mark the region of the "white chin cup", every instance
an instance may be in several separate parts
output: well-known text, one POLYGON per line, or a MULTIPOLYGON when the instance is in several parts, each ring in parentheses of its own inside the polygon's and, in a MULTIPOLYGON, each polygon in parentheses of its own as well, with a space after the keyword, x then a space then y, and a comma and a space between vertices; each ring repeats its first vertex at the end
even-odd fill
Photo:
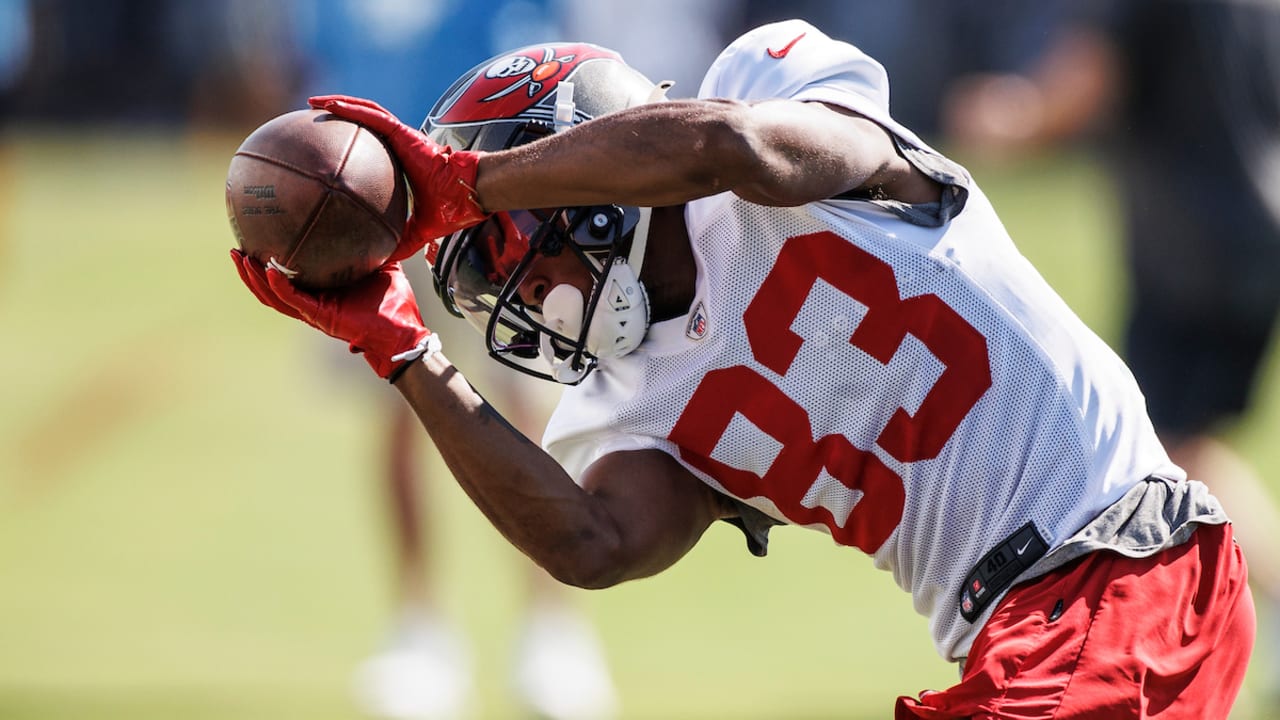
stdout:
MULTIPOLYGON (((584 300, 579 290, 572 285, 562 284, 553 288, 545 297, 542 304, 542 321, 546 328, 565 337, 576 339, 580 335, 584 311, 584 300)), ((539 345, 541 356, 548 366, 552 376, 557 382, 571 384, 581 380, 585 372, 581 369, 574 369, 566 358, 562 359, 557 357, 550 335, 544 332, 539 334, 539 345)))
POLYGON ((580 291, 574 286, 567 284, 556 285, 544 298, 542 305, 542 314, 545 326, 552 331, 569 338, 577 338, 581 331, 584 309, 584 300, 580 291))

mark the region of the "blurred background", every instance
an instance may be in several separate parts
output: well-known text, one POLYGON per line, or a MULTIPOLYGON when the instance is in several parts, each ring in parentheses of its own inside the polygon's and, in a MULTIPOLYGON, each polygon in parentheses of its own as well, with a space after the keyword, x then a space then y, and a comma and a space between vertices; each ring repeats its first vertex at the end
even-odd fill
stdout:
MULTIPOLYGON (((1276 14, 1275 2, 1116 2, 1083 14, 1086 3, 926 0, 765 3, 748 0, 280 0, 0 0, 0 491, 0 720, 207 718, 362 718, 352 673, 375 649, 400 600, 383 487, 387 402, 370 388, 367 372, 301 326, 257 305, 232 271, 222 189, 228 162, 247 132, 317 93, 343 92, 373 98, 416 125, 446 86, 467 68, 504 49, 558 37, 609 45, 653 79, 676 79, 673 96, 693 96, 705 67, 725 43, 756 22, 796 15, 865 48, 889 68, 895 115, 968 167, 995 203, 1021 248, 1090 326, 1125 352, 1137 334, 1130 312, 1146 265, 1129 240, 1136 220, 1130 189, 1144 110, 1159 102, 1122 64, 1166 65, 1175 56, 1187 108, 1215 103, 1185 73, 1236 78, 1254 109, 1273 110, 1277 67, 1209 65, 1167 40, 1178 26, 1128 9, 1224 7, 1227 20, 1211 24, 1221 44, 1267 50, 1254 31, 1275 24, 1239 21, 1240 6, 1276 14)), ((897 695, 950 685, 957 672, 937 657, 908 599, 863 556, 810 531, 780 528, 765 560, 749 556, 736 529, 715 527, 687 559, 659 577, 596 593, 569 593, 599 635, 623 718, 883 718, 897 695)), ((451 482, 432 482, 414 502, 429 504, 434 603, 466 636, 474 664, 467 718, 520 718, 530 713, 512 686, 510 657, 525 603, 525 565, 451 482)), ((1272 499, 1280 489, 1280 369, 1265 332, 1259 369, 1236 373, 1250 391, 1244 407, 1200 423, 1253 483, 1243 490, 1220 487, 1253 564, 1262 626, 1238 719, 1280 716, 1274 593, 1272 499)), ((1191 283, 1199 301, 1235 294, 1256 327, 1274 323, 1266 290, 1276 286, 1275 230, 1232 226, 1202 240, 1211 247, 1229 235, 1249 238, 1220 285, 1191 283), (1229 293, 1250 266, 1268 278, 1248 293, 1229 293)), ((1280 189, 1280 170, 1261 153, 1244 153, 1243 168, 1201 171, 1196 188, 1224 185, 1233 173, 1280 189)), ((453 325, 441 334, 464 371, 484 377, 477 333, 453 325)), ((1175 166, 1225 138, 1220 132, 1171 137, 1175 166)), ((1172 357, 1165 362, 1187 392, 1209 378, 1172 357)), ((1253 147, 1266 146, 1277 127, 1247 127, 1253 147)), ((1143 197, 1141 212, 1165 216, 1174 206, 1143 197)), ((1176 268, 1160 267, 1158 277, 1185 288, 1176 268)), ((1235 320, 1205 317, 1205 326, 1234 329, 1235 320)), ((1208 268, 1181 253, 1177 267, 1208 268)), ((436 459, 419 447, 416 461, 430 467, 436 459)), ((1228 202, 1210 193, 1195 203, 1228 202)))

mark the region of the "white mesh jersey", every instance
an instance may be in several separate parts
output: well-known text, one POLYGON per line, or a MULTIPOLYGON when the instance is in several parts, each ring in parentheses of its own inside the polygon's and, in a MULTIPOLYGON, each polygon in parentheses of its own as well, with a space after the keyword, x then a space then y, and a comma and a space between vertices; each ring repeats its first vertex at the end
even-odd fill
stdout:
MULTIPOLYGON (((934 228, 907 221, 905 213, 865 200, 831 200, 794 208, 760 207, 727 193, 689 203, 686 216, 698 269, 697 294, 687 317, 655 323, 636 352, 603 364, 579 386, 566 389, 543 443, 576 479, 602 454, 653 447, 668 452, 704 482, 778 520, 827 532, 839 543, 863 549, 911 595, 917 611, 928 617, 936 648, 948 660, 963 656, 986 615, 971 624, 959 615, 959 592, 970 569, 996 544, 1030 522, 1053 549, 1150 473, 1178 476, 1152 431, 1138 387, 1120 359, 1075 316, 1017 250, 985 197, 966 177, 968 196, 959 214, 934 228)), ((730 45, 709 71, 701 95, 749 100, 782 96, 835 103, 869 116, 920 153, 934 152, 889 118, 887 84, 881 66, 848 44, 832 41, 807 24, 793 21, 762 27, 730 45)))

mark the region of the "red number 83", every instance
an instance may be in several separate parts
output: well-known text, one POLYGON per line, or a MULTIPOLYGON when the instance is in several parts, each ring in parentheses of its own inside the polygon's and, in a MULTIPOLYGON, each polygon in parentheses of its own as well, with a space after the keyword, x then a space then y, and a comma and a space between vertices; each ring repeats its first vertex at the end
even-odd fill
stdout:
MULTIPOLYGON (((836 541, 874 554, 900 522, 905 494, 901 478, 869 451, 858 449, 841 433, 814 439, 808 411, 755 369, 739 365, 707 372, 669 435, 687 463, 716 479, 727 491, 741 498, 766 497, 794 524, 825 524, 836 541), (740 414, 782 446, 763 477, 710 457, 734 416, 740 414), (848 489, 863 494, 842 524, 825 506, 805 506, 803 500, 823 469, 848 489)), ((755 360, 772 372, 784 377, 805 341, 790 329, 816 281, 823 280, 868 308, 848 342, 886 365, 909 333, 918 339, 945 367, 913 415, 900 406, 874 441, 888 455, 904 463, 935 458, 967 414, 992 383, 985 337, 933 293, 901 299, 891 266, 833 233, 821 232, 790 238, 744 314, 746 333, 755 360)))

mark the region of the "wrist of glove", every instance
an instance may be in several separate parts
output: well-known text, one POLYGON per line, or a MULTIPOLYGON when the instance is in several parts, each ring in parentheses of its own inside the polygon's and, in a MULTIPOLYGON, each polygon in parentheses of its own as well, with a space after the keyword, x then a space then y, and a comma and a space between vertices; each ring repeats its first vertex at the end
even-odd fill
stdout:
POLYGON ((413 210, 392 260, 402 260, 413 255, 436 239, 477 224, 488 217, 476 198, 476 177, 482 152, 460 151, 436 143, 420 131, 405 124, 388 111, 372 101, 340 95, 310 97, 309 105, 361 125, 383 138, 402 166, 413 197, 413 210))
POLYGON ((412 289, 398 262, 388 263, 370 276, 350 286, 317 292, 309 292, 295 287, 274 263, 264 266, 238 249, 232 249, 231 256, 243 282, 259 301, 285 315, 302 321, 332 337, 346 341, 352 353, 361 353, 378 376, 394 382, 409 363, 429 356, 440 350, 440 341, 424 324, 412 289))
POLYGON ((412 362, 426 359, 439 352, 443 347, 438 335, 432 333, 420 340, 418 344, 408 350, 394 355, 389 358, 394 365, 389 373, 383 377, 393 384, 412 362))

